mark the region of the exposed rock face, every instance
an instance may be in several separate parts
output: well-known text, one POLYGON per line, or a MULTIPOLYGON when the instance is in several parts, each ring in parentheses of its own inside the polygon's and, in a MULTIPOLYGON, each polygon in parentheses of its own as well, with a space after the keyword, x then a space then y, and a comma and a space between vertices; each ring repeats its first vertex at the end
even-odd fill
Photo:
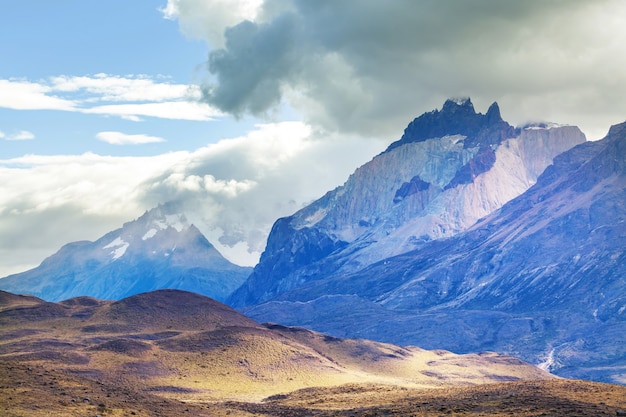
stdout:
POLYGON ((532 127, 516 130, 501 119, 498 106, 494 103, 485 115, 475 112, 470 99, 446 102, 441 110, 424 114, 409 124, 402 138, 355 172, 346 183, 290 217, 278 220, 271 231, 265 252, 250 278, 230 299, 231 304, 239 306, 255 304, 268 300, 300 286, 306 282, 333 274, 353 273, 385 258, 411 251, 426 241, 455 235, 528 189, 556 155, 584 141, 584 135, 575 127, 532 127))
POLYGON ((57 301, 84 295, 105 299, 118 299, 142 292, 165 288, 181 289, 196 292, 222 301, 242 283, 251 272, 251 268, 243 268, 229 262, 214 248, 195 226, 188 224, 185 216, 177 211, 176 205, 166 204, 147 212, 137 220, 124 224, 122 228, 111 232, 94 242, 83 241, 70 243, 64 246, 55 254, 46 259, 37 268, 0 279, 0 288, 15 293, 28 293, 50 301, 57 301))
MULTIPOLYGON (((462 233, 451 238, 422 243, 417 249, 379 262, 353 273, 335 273, 307 283, 266 303, 244 310, 258 320, 280 320, 285 323, 309 326, 339 336, 365 337, 397 343, 444 348, 460 352, 491 350, 513 354, 563 376, 626 383, 626 245, 626 127, 626 123, 612 127, 603 141, 584 143, 557 157, 532 188, 462 233)), ((536 129, 525 130, 509 147, 500 146, 497 151, 521 155, 528 160, 529 148, 543 148, 547 136, 536 138, 536 129)), ((555 142, 564 138, 562 129, 541 129, 542 135, 552 135, 555 142)))
POLYGON ((459 134, 466 137, 465 145, 470 148, 479 145, 497 145, 504 139, 515 136, 514 128, 501 119, 500 111, 496 102, 492 104, 485 115, 476 112, 469 98, 447 100, 444 104, 441 111, 435 110, 424 114, 412 121, 405 130, 401 139, 393 143, 388 147, 387 151, 408 143, 418 142, 433 138, 438 138, 453 134, 459 134))

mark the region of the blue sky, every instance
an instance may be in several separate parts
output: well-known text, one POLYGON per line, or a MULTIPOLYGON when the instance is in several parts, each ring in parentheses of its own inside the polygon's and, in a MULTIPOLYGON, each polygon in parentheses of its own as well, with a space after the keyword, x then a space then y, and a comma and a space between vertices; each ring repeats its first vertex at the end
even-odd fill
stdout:
MULTIPOLYGON (((50 85, 52 77, 81 77, 94 78, 101 74, 128 80, 144 79, 158 85, 189 85, 206 76, 205 65, 209 48, 205 41, 183 37, 175 20, 165 19, 160 9, 167 4, 162 1, 92 1, 64 0, 56 2, 28 0, 6 4, 0 17, 0 54, 3 58, 0 67, 0 79, 50 85)), ((3 158, 19 156, 27 153, 48 154, 94 152, 113 155, 137 155, 156 154, 172 150, 193 149, 205 145, 209 141, 232 136, 246 128, 245 121, 232 122, 232 117, 219 117, 221 123, 209 123, 205 120, 180 120, 173 117, 141 117, 142 122, 136 122, 117 116, 96 114, 88 115, 73 111, 60 111, 49 109, 27 111, 4 108, 0 109, 0 130, 7 136, 14 136, 22 132, 30 132, 34 140, 3 141, 1 150, 3 158), (165 140, 141 146, 121 147, 97 140, 97 133, 105 131, 114 131, 132 135, 148 135, 165 140)), ((69 100, 100 97, 99 93, 89 94, 83 89, 73 92, 52 91, 48 94, 69 100)), ((104 101, 98 104, 142 103, 138 100, 124 101, 104 101)))
POLYGON ((66 243, 78 240, 94 240, 164 201, 179 201, 197 226, 231 261, 252 266, 260 255, 272 223, 343 183, 351 172, 399 138, 408 123, 423 112, 439 108, 447 98, 469 96, 480 113, 497 100, 504 119, 515 125, 537 120, 578 125, 591 141, 603 137, 610 125, 626 120, 626 2, 619 0, 530 0, 521 2, 494 0, 457 1, 381 0, 140 0, 22 0, 4 3, 0 17, 0 277, 33 267, 66 243))
MULTIPOLYGON (((26 0, 5 5, 0 16, 0 229, 0 277, 33 267, 68 242, 85 239, 93 240, 164 201, 185 199, 192 218, 226 256, 237 263, 255 264, 274 219, 290 213, 345 180, 351 171, 385 146, 382 142, 370 141, 354 150, 356 138, 344 137, 337 141, 318 140, 287 104, 263 115, 232 115, 200 100, 200 86, 212 77, 207 68, 208 51, 221 40, 185 33, 176 14, 167 17, 167 1, 26 0)), ((221 19, 234 22, 241 18, 237 8, 246 10, 245 2, 223 2, 221 19)), ((223 22, 207 22, 219 33, 224 31, 223 22)), ((214 8, 208 1, 203 7, 212 15, 214 8)))

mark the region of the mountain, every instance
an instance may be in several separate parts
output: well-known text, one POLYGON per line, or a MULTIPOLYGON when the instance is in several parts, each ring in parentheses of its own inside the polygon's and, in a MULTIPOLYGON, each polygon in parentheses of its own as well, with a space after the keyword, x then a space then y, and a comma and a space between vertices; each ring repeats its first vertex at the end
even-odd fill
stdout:
POLYGON ((355 272, 335 272, 302 282, 265 303, 241 309, 254 318, 310 327, 339 336, 364 337, 400 344, 417 344, 426 348, 438 347, 460 352, 491 350, 514 355, 563 376, 626 383, 626 148, 626 122, 612 127, 604 140, 583 143, 558 156, 530 189, 459 234, 449 238, 420 243, 414 250, 376 262, 355 272))
POLYGON ((414 250, 427 242, 456 235, 528 189, 556 155, 585 141, 584 135, 574 126, 530 125, 517 129, 502 120, 498 104, 492 104, 485 115, 476 112, 470 99, 447 100, 441 109, 423 114, 409 124, 400 140, 391 144, 388 149, 360 168, 341 186, 289 217, 280 219, 274 224, 259 263, 244 285, 229 298, 229 304, 240 307, 265 302, 310 282, 332 275, 352 274, 384 259, 414 250))
POLYGON ((37 268, 0 279, 0 289, 16 293, 27 293, 53 302, 77 296, 89 296, 105 299, 119 299, 135 294, 152 290, 166 288, 182 289, 199 293, 222 301, 242 283, 251 272, 251 268, 240 267, 229 262, 219 253, 194 225, 190 225, 174 203, 170 203, 157 206, 134 221, 125 223, 122 228, 108 233, 94 242, 84 241, 70 243, 64 246, 55 254, 46 259, 37 268))
MULTIPOLYGON (((15 375, 0 384, 0 393, 15 398, 7 404, 17 405, 16 397, 38 389, 40 379, 54 371, 55 379, 46 385, 41 395, 48 398, 52 407, 68 407, 58 415, 96 415, 85 408, 83 414, 77 411, 86 396, 91 404, 103 404, 110 415, 129 415, 129 400, 118 405, 126 412, 115 412, 115 398, 123 394, 127 399, 157 394, 164 400, 182 400, 192 405, 231 400, 260 402, 265 397, 285 398, 285 394, 306 388, 349 386, 356 390, 382 385, 387 392, 414 389, 473 386, 508 381, 555 381, 555 376, 514 358, 493 353, 458 355, 444 351, 428 351, 414 347, 402 347, 364 340, 334 338, 305 329, 257 323, 216 301, 196 294, 178 290, 160 290, 140 294, 117 301, 104 301, 88 297, 80 297, 56 303, 0 292, 0 369, 22 369, 22 365, 39 370, 31 373, 27 389, 2 390, 14 386, 15 375), (71 394, 75 387, 90 386, 89 390, 79 389, 77 394, 71 394), (73 395, 80 395, 77 403, 71 401, 73 395)), ((181 415, 160 412, 142 413, 138 415, 181 415)), ((29 407, 40 399, 30 398, 29 407)))

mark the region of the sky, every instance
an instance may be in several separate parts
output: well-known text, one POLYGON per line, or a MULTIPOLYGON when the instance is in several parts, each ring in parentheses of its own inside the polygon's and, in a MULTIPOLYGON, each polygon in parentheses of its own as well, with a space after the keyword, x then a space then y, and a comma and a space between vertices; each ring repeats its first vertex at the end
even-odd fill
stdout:
POLYGON ((578 125, 591 141, 602 138, 610 126, 626 119, 626 2, 619 0, 530 0, 526 1, 380 0, 141 0, 23 0, 3 3, 0 18, 0 277, 34 267, 66 243, 79 240, 94 240, 163 202, 179 201, 195 224, 228 259, 241 265, 255 265, 274 220, 290 214, 344 182, 353 171, 400 137, 407 124, 422 113, 438 108, 450 97, 470 97, 477 111, 484 113, 492 102, 498 101, 503 118, 515 126, 536 120, 578 125))

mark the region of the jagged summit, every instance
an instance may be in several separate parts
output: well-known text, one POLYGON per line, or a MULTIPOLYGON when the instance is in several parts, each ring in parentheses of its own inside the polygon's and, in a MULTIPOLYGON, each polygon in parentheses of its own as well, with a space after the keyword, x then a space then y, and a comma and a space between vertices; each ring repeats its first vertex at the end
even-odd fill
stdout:
POLYGON ((455 135, 461 135, 466 136, 464 144, 466 148, 475 146, 497 144, 507 138, 515 136, 515 129, 501 118, 498 104, 494 102, 489 108, 486 114, 476 113, 470 98, 448 99, 443 105, 442 109, 425 113, 412 121, 405 130, 401 139, 391 144, 386 151, 391 150, 407 143, 418 142, 433 138, 455 135))
POLYGON ((186 228, 189 226, 187 218, 183 212, 183 208, 177 203, 172 201, 170 202, 162 203, 150 210, 146 210, 143 215, 135 221, 147 224, 151 223, 160 228, 164 229, 170 226, 179 230, 182 228, 186 228))

